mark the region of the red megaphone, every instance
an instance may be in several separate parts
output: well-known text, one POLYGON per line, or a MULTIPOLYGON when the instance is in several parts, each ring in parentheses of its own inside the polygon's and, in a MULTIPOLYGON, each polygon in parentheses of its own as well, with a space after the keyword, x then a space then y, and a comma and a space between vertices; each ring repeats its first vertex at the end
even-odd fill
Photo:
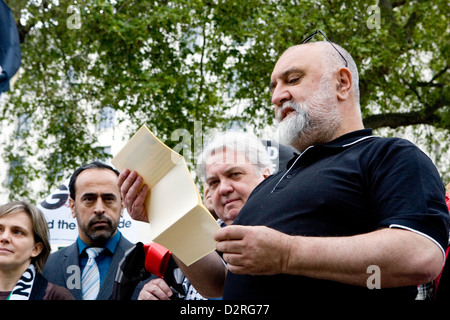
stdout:
POLYGON ((171 252, 166 248, 154 242, 153 243, 145 244, 143 246, 146 253, 145 260, 145 270, 163 279, 166 271, 169 260, 171 256, 171 252))

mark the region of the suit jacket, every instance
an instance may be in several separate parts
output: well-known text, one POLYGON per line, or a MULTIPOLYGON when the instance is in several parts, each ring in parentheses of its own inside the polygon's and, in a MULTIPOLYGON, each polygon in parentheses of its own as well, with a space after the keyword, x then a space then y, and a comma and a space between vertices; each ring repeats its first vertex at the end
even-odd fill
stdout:
MULTIPOLYGON (((76 241, 71 245, 61 249, 51 254, 47 261, 43 271, 44 276, 51 282, 57 285, 67 288, 76 300, 82 300, 81 285, 81 273, 79 263, 78 246, 76 241)), ((109 300, 112 295, 117 268, 127 250, 134 245, 122 235, 113 256, 106 275, 101 284, 97 300, 109 300)), ((145 282, 141 282, 137 287, 132 297, 136 299, 145 282)))

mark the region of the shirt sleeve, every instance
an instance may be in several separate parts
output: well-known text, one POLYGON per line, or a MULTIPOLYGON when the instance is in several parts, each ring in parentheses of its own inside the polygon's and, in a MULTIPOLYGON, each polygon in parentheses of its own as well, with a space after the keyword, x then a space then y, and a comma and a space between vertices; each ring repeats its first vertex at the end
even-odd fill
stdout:
POLYGON ((390 139, 391 143, 384 146, 377 154, 371 163, 370 170, 371 175, 370 194, 372 214, 375 218, 379 227, 400 228, 412 231, 427 237, 440 247, 444 255, 448 242, 449 213, 445 203, 445 189, 438 172, 431 160, 418 148, 408 141, 399 139, 390 139))

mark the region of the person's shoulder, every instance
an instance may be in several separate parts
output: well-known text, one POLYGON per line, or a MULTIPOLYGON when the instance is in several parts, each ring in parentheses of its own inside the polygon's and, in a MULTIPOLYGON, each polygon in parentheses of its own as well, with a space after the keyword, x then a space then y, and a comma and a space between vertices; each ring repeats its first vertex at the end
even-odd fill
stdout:
POLYGON ((423 173, 427 175, 427 181, 431 181, 431 177, 437 178, 432 181, 441 181, 439 174, 433 162, 425 152, 412 142, 406 139, 395 137, 390 137, 382 138, 380 137, 376 139, 372 139, 372 144, 364 149, 360 150, 360 162, 365 168, 367 172, 386 174, 391 177, 395 177, 395 172, 405 177, 407 172, 415 172, 418 179, 420 177, 419 173, 423 173))
POLYGON ((377 146, 388 146, 407 147, 413 147, 418 148, 415 144, 408 140, 403 138, 397 137, 384 137, 378 136, 374 135, 376 136, 371 136, 371 139, 365 139, 366 144, 370 146, 370 145, 377 146))
POLYGON ((377 158, 387 156, 391 156, 394 154, 421 154, 423 153, 420 148, 410 141, 406 139, 397 137, 385 137, 373 136, 373 139, 368 139, 360 145, 362 146, 361 150, 365 156, 373 157, 377 158))
POLYGON ((75 241, 74 243, 68 246, 61 248, 54 252, 49 256, 49 259, 58 259, 63 256, 68 254, 73 251, 76 252, 77 250, 77 245, 75 241))
MULTIPOLYGON (((129 249, 135 246, 135 244, 130 241, 129 241, 122 233, 119 241, 116 247, 121 249, 118 251, 122 251, 126 252, 129 249)), ((116 251, 117 253, 117 250, 116 251)))
POLYGON ((48 282, 48 283, 45 294, 43 300, 74 300, 74 298, 68 289, 50 282, 48 282))

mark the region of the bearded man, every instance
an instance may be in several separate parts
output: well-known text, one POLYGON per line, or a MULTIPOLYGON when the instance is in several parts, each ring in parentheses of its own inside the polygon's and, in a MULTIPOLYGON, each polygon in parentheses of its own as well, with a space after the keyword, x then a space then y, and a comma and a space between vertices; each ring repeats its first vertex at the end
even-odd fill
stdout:
MULTIPOLYGON (((278 132, 281 144, 291 144, 300 153, 290 161, 285 169, 267 178, 254 190, 232 225, 215 232, 216 247, 228 264, 225 271, 216 251, 188 267, 179 264, 191 282, 203 296, 223 295, 223 299, 262 299, 329 300, 344 299, 348 301, 381 299, 389 301, 415 299, 417 292, 417 285, 428 282, 437 276, 443 265, 448 236, 448 213, 445 203, 443 182, 430 159, 414 145, 403 139, 374 137, 370 129, 364 129, 360 111, 357 67, 351 55, 341 47, 328 41, 297 45, 286 50, 279 59, 272 72, 270 86, 276 117, 279 122, 278 132)), ((121 192, 127 195, 126 206, 136 211, 130 215, 139 214, 142 196, 136 192, 127 193, 132 181, 126 180, 121 192)))
MULTIPOLYGON (((67 288, 77 300, 108 300, 112 295, 115 277, 118 266, 127 250, 133 246, 117 229, 124 208, 117 182, 119 172, 108 165, 96 161, 77 168, 71 177, 69 184, 70 197, 69 201, 73 217, 77 220, 79 236, 73 244, 57 251, 50 256, 44 268, 44 275, 54 283, 67 288), (95 251, 95 256, 90 255, 95 251)), ((144 284, 140 283, 136 290, 135 299, 144 284)))

